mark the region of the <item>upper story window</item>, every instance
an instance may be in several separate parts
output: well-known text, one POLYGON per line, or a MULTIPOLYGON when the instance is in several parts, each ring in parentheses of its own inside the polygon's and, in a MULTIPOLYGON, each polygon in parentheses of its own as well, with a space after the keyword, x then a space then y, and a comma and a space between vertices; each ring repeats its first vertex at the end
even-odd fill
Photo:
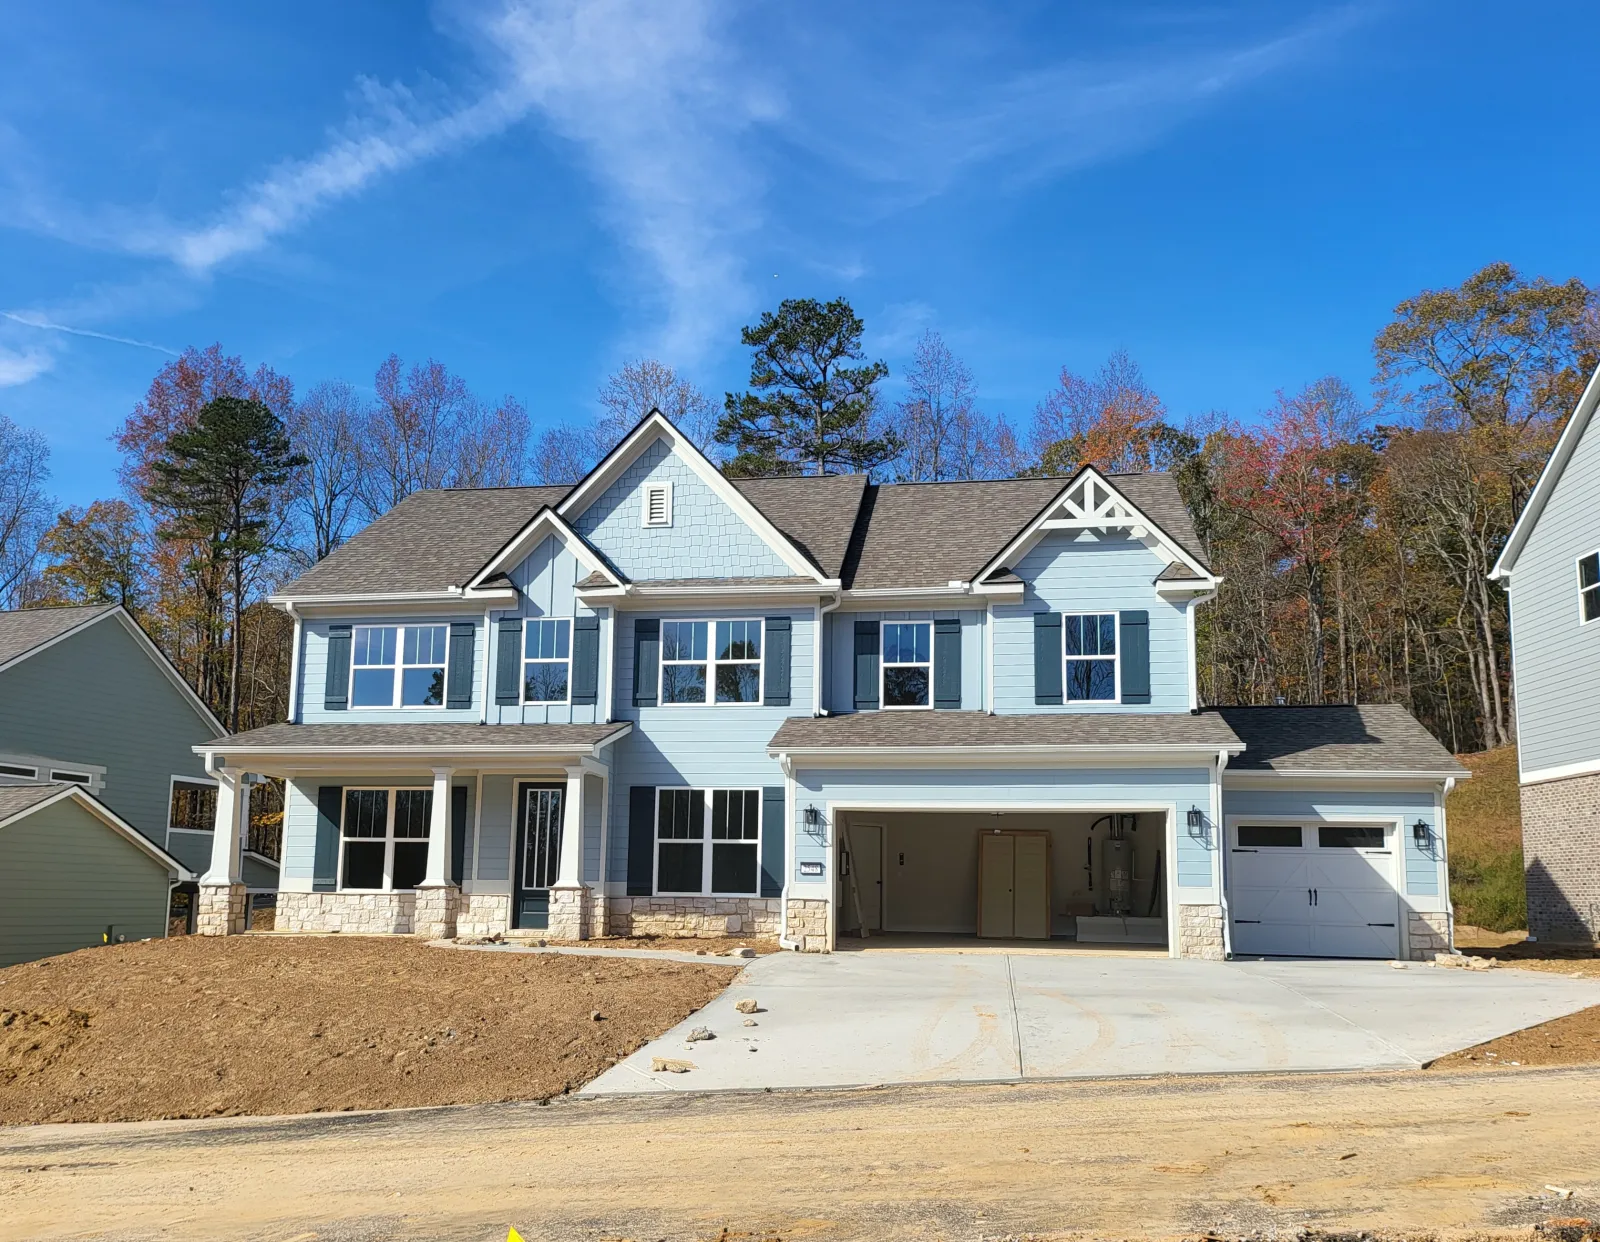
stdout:
POLYGON ((882 704, 885 709, 904 708, 925 708, 931 706, 932 667, 932 622, 884 622, 882 632, 882 704))
POLYGON ((1062 618, 1065 670, 1064 687, 1066 701, 1115 701, 1117 697, 1117 618, 1115 614, 1065 614, 1062 618))
POLYGON ((668 482, 646 483, 642 490, 641 505, 641 525, 645 527, 667 527, 672 525, 672 484, 668 482))
POLYGON ((759 704, 762 692, 762 621, 758 619, 719 621, 663 621, 661 627, 661 676, 659 702, 664 705, 705 704, 759 704))
POLYGON ((169 830, 210 832, 214 830, 218 787, 214 783, 176 777, 172 780, 169 811, 169 830))
POLYGON ((1580 616, 1583 623, 1600 619, 1600 552, 1595 552, 1579 559, 1578 566, 1580 597, 1580 616))
POLYGON ((358 626, 353 630, 351 704, 354 708, 432 707, 443 706, 448 636, 447 625, 421 625, 417 626, 358 626))
POLYGON ((528 619, 524 625, 524 656, 523 699, 524 703, 566 703, 569 697, 571 620, 567 619, 528 619))
POLYGON ((390 890, 415 888, 425 877, 433 791, 427 789, 381 788, 346 788, 341 828, 340 889, 390 890))

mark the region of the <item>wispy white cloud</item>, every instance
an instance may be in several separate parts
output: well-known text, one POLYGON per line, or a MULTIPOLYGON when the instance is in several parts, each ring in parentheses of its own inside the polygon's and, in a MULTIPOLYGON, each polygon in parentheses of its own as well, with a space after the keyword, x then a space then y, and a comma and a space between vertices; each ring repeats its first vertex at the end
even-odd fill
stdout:
POLYGON ((0 311, 0 317, 13 323, 45 331, 71 335, 155 351, 174 357, 180 356, 177 351, 155 343, 57 323, 35 314, 0 311))
POLYGON ((54 363, 52 352, 37 347, 16 349, 0 344, 0 388, 19 386, 35 379, 50 370, 54 363))

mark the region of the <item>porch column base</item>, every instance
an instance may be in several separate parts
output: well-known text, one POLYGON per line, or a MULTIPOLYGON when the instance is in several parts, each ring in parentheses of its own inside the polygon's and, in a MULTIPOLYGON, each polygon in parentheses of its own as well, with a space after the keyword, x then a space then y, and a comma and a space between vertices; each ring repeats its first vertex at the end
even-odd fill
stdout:
POLYGON ((828 930, 829 914, 829 903, 825 900, 789 897, 787 904, 787 918, 784 937, 799 946, 801 951, 824 953, 830 951, 828 930))
POLYGON ((592 904, 588 885, 553 886, 549 891, 549 908, 547 932, 549 938, 563 940, 586 940, 592 936, 591 921, 592 904))
POLYGON ((241 883, 213 884, 202 883, 198 887, 195 918, 195 933, 199 935, 222 936, 242 934, 247 930, 248 897, 245 885, 241 883))
POLYGON ((432 940, 449 939, 456 937, 460 903, 460 891, 457 885, 447 883, 442 885, 422 886, 416 890, 413 927, 413 934, 421 938, 432 940))

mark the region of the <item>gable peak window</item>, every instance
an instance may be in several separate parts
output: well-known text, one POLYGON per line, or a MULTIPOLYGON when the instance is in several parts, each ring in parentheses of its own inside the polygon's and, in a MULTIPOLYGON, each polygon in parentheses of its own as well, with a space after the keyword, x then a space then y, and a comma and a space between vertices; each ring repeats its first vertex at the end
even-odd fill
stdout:
POLYGON ((1062 621, 1065 668, 1064 689, 1066 701, 1115 701, 1117 697, 1117 615, 1106 614, 1063 614, 1062 621))
POLYGON ((531 618, 524 622, 524 656, 523 701, 527 703, 566 703, 569 697, 571 620, 531 618))
POLYGON ((668 527, 672 525, 672 484, 668 482, 652 482, 644 485, 642 492, 641 524, 645 527, 668 527))
POLYGON ((926 708, 931 706, 932 668, 932 623, 928 621, 910 622, 884 622, 882 628, 882 705, 885 709, 908 708, 926 708))
POLYGON ((353 629, 352 654, 351 706, 355 708, 443 707, 449 626, 441 624, 394 626, 358 626, 353 629))
POLYGON ((1580 599, 1580 618, 1583 623, 1600 620, 1600 552, 1595 552, 1579 559, 1578 568, 1580 599))

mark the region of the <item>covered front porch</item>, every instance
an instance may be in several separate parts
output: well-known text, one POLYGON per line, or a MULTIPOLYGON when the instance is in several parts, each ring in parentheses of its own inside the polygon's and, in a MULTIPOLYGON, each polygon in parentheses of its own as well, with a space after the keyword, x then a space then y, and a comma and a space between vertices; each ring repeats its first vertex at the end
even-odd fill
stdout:
POLYGON ((415 935, 432 939, 524 933, 584 940, 607 930, 603 862, 608 854, 611 744, 631 731, 628 723, 544 725, 275 725, 196 748, 219 783, 211 867, 199 880, 196 931, 220 936, 245 931, 245 888, 236 863, 252 776, 280 777, 285 781, 283 868, 275 912, 277 931, 415 935))

